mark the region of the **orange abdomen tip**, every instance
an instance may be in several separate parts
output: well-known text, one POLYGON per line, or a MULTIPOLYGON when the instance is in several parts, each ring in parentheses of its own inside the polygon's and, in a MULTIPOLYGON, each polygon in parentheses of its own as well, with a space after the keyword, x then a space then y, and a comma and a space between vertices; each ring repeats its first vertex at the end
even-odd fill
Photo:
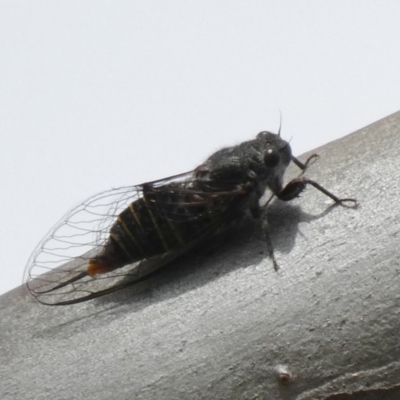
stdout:
POLYGON ((88 275, 92 277, 97 276, 95 275, 101 274, 112 271, 114 268, 106 263, 99 261, 101 260, 91 259, 88 264, 87 271, 88 275))

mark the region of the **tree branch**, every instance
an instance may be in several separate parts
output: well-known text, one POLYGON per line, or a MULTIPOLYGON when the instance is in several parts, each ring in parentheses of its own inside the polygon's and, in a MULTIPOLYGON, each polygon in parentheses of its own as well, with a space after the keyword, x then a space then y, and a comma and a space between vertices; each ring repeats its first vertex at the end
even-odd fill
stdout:
MULTIPOLYGON (((400 294, 400 111, 357 132, 317 149, 320 158, 305 174, 339 197, 356 197, 361 204, 358 210, 330 206, 333 202, 312 187, 290 205, 277 201, 269 207, 268 218, 271 238, 280 268, 278 272, 274 271, 261 234, 250 220, 228 235, 228 240, 217 239, 213 248, 207 244, 176 261, 147 282, 90 302, 66 307, 47 307, 34 302, 21 287, 0 297, 1 399, 286 399, 308 400, 323 399, 400 399, 400 294)), ((288 174, 295 177, 299 172, 294 165, 288 174)))

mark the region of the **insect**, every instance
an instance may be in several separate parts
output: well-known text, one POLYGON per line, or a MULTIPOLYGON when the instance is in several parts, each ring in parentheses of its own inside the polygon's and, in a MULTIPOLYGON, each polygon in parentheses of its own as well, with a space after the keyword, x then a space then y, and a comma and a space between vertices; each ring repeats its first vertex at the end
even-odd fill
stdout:
POLYGON ((229 222, 241 218, 248 210, 254 218, 259 219, 264 230, 270 256, 276 269, 278 268, 263 217, 264 206, 259 201, 268 187, 280 200, 288 201, 297 197, 310 184, 329 197, 337 204, 347 207, 357 207, 356 199, 339 198, 314 181, 302 175, 316 155, 311 156, 304 164, 292 155, 290 145, 277 134, 265 131, 258 134, 255 139, 217 151, 192 171, 163 179, 138 185, 118 188, 103 192, 90 198, 67 213, 40 243, 30 258, 25 274, 26 284, 31 294, 41 303, 52 305, 64 305, 77 303, 101 296, 123 287, 146 279, 152 269, 157 268, 201 242, 205 238, 224 228, 229 222), (283 187, 283 175, 292 160, 303 172, 283 187), (141 265, 147 263, 146 273, 141 276, 141 265))

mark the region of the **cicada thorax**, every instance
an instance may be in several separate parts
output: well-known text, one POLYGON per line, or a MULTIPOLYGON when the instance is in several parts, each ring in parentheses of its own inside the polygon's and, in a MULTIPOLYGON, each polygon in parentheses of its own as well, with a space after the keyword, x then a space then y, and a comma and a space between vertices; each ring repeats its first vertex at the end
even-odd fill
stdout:
POLYGON ((132 203, 123 211, 119 215, 110 230, 109 237, 101 253, 89 261, 88 274, 92 276, 114 270, 128 264, 184 247, 201 237, 213 227, 222 225, 224 221, 232 211, 236 211, 245 203, 248 188, 231 185, 223 188, 204 182, 197 182, 185 185, 183 183, 171 184, 166 187, 143 186, 141 197, 132 203))

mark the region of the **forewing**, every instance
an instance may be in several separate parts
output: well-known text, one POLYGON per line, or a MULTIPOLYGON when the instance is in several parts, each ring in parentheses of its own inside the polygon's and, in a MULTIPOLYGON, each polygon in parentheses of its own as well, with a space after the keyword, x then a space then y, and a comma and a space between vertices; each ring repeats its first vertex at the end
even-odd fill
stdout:
MULTIPOLYGON (((67 301, 71 298, 78 299, 85 299, 89 295, 119 285, 129 272, 120 270, 94 279, 86 275, 87 264, 90 258, 101 252, 108 237, 110 228, 118 215, 130 204, 142 196, 144 186, 157 187, 167 185, 173 182, 177 184, 191 177, 193 173, 189 172, 161 180, 139 185, 116 188, 103 192, 91 197, 68 212, 48 233, 37 246, 29 260, 24 275, 24 280, 29 291, 37 300, 46 304, 57 304, 62 301, 67 301)), ((135 270, 136 264, 129 269, 135 270)))
MULTIPOLYGON (((53 227, 39 244, 31 256, 25 271, 25 279, 29 290, 39 301, 56 298, 52 290, 64 282, 81 276, 86 270, 88 260, 101 251, 108 235, 108 231, 116 216, 131 202, 136 200, 140 194, 140 188, 135 186, 127 186, 103 192, 91 197, 70 211, 53 227)), ((59 292, 65 293, 67 289, 63 288, 59 292)), ((73 286, 77 288, 78 282, 73 286)))
POLYGON ((242 187, 236 185, 225 187, 209 184, 198 186, 192 171, 161 180, 134 186, 123 187, 103 192, 90 198, 67 213, 52 229, 39 244, 30 259, 24 275, 29 291, 41 303, 52 305, 72 304, 98 297, 141 280, 155 269, 167 263, 205 237, 223 223, 222 219, 233 213, 242 206, 245 198, 242 187), (185 224, 190 228, 197 222, 203 224, 200 229, 194 229, 190 237, 186 237, 182 246, 154 257, 144 263, 141 261, 93 278, 86 273, 88 261, 102 250, 108 238, 110 228, 119 214, 133 202, 143 197, 147 197, 146 205, 152 213, 174 225, 185 224), (204 226, 204 219, 210 222, 204 226))

